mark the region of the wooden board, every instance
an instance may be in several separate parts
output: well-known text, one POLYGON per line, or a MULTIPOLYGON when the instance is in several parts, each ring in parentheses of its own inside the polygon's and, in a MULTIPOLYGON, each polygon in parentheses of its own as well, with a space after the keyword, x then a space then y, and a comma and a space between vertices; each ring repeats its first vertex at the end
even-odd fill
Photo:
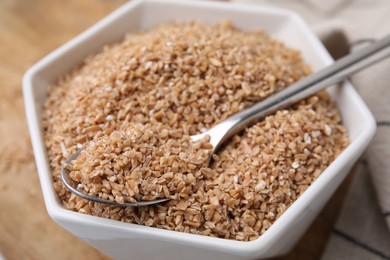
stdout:
MULTIPOLYGON (((22 76, 26 69, 48 53, 76 35, 125 2, 125 0, 69 0, 65 1, 55 0, 0 0, 0 159, 0 253, 7 259, 107 259, 107 257, 64 230, 50 219, 44 206, 25 119, 21 84, 22 76)), ((285 259, 318 259, 325 245, 342 203, 349 181, 348 178, 298 245, 285 259)))

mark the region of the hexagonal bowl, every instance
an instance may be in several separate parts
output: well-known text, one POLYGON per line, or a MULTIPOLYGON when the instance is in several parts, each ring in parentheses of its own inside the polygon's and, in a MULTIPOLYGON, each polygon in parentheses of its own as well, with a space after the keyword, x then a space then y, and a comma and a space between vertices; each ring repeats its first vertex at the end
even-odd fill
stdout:
POLYGON ((183 233, 116 221, 74 212, 64 209, 53 188, 50 168, 42 135, 41 118, 42 106, 46 97, 47 88, 55 82, 57 78, 79 64, 87 55, 97 52, 103 45, 120 40, 126 32, 136 30, 149 28, 156 24, 174 21, 200 20, 209 24, 229 19, 238 27, 244 30, 264 30, 274 37, 301 51, 304 59, 316 70, 332 63, 332 59, 319 40, 299 16, 288 10, 266 7, 258 7, 214 2, 173 0, 140 0, 129 2, 72 40, 62 46, 31 67, 26 73, 23 80, 23 88, 27 118, 43 194, 47 210, 52 219, 69 231, 115 259, 254 259, 271 257, 283 254, 290 250, 302 235, 345 177, 369 143, 375 132, 375 122, 370 112, 349 82, 343 83, 341 87, 333 87, 328 90, 339 106, 343 120, 343 124, 347 127, 351 143, 322 174, 260 238, 250 242, 243 242, 183 233))

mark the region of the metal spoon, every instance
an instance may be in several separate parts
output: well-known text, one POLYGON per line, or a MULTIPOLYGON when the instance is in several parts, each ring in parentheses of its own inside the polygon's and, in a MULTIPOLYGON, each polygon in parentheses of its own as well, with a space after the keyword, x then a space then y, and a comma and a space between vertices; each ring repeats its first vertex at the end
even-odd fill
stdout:
MULTIPOLYGON (((195 141, 200 139, 207 135, 211 137, 210 142, 213 147, 211 154, 215 153, 219 147, 231 137, 250 125, 262 118, 278 110, 293 104, 307 97, 312 95, 325 88, 340 82, 356 72, 364 68, 385 58, 390 55, 390 35, 365 48, 348 55, 340 59, 333 64, 293 84, 287 88, 252 106, 233 115, 215 126, 204 133, 192 136, 190 140, 195 141)), ((89 195, 77 189, 78 183, 72 180, 69 176, 68 170, 62 164, 61 171, 61 178, 65 186, 73 193, 87 200, 117 206, 144 206, 156 204, 170 200, 167 198, 150 201, 128 202, 121 204, 89 195)), ((83 149, 81 149, 67 159, 64 164, 71 164, 71 161, 77 158, 83 149)))

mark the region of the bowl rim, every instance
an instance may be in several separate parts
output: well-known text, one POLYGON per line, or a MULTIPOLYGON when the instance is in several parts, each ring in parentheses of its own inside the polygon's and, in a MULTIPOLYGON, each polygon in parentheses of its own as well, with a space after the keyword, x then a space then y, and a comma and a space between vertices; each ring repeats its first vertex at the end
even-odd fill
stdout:
POLYGON ((60 58, 69 50, 75 48, 80 43, 99 32, 100 28, 107 26, 119 16, 123 15, 140 5, 146 3, 151 4, 165 2, 172 4, 185 5, 189 7, 194 5, 203 6, 212 6, 224 9, 238 8, 245 11, 254 10, 287 16, 292 19, 307 36, 311 45, 315 47, 324 63, 331 64, 333 60, 322 44, 299 15, 291 11, 277 7, 261 6, 255 6, 233 3, 226 3, 190 0, 185 1, 179 0, 134 0, 123 5, 101 20, 33 65, 25 74, 23 78, 23 91, 26 114, 42 191, 47 211, 51 217, 61 225, 61 222, 71 222, 91 226, 97 225, 132 233, 136 233, 161 239, 167 239, 176 243, 195 246, 202 248, 210 248, 211 244, 216 251, 231 251, 248 255, 269 248, 280 236, 288 220, 295 217, 303 207, 309 203, 317 194, 343 167, 349 161, 356 157, 358 148, 367 145, 375 133, 376 124, 372 114, 349 82, 345 82, 342 87, 348 92, 349 98, 353 99, 359 108, 361 116, 366 126, 361 132, 324 171, 309 187, 282 215, 266 232, 257 239, 249 242, 224 239, 185 233, 107 219, 66 210, 61 204, 54 189, 50 170, 46 155, 46 150, 41 133, 40 123, 38 119, 37 104, 34 98, 34 81, 39 71, 48 66, 55 60, 60 58))

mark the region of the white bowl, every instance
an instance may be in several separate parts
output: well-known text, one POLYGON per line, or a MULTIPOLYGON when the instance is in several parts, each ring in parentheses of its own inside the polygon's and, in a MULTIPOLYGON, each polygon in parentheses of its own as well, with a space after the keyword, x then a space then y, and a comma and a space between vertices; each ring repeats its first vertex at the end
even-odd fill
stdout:
POLYGON ((329 91, 341 110, 344 125, 348 128, 349 137, 353 141, 304 193, 271 227, 268 231, 255 241, 243 242, 222 239, 171 231, 115 221, 70 211, 63 208, 53 188, 50 168, 42 136, 41 117, 42 104, 45 100, 47 87, 52 84, 61 75, 67 72, 82 61, 84 57, 99 50, 105 44, 119 40, 127 31, 148 28, 161 22, 199 20, 210 23, 229 19, 237 26, 245 30, 264 29, 273 37, 281 40, 291 47, 301 50, 304 58, 316 70, 332 63, 332 59, 321 43, 299 16, 287 10, 265 7, 259 7, 213 2, 173 0, 166 1, 158 0, 146 0, 144 1, 132 1, 117 10, 92 27, 41 60, 26 72, 23 81, 25 103, 27 118, 44 198, 49 215, 59 224, 69 231, 115 259, 244 259, 267 258, 285 253, 292 248, 342 181, 367 146, 374 134, 376 126, 373 117, 350 83, 346 82, 342 87, 333 87, 329 91))

